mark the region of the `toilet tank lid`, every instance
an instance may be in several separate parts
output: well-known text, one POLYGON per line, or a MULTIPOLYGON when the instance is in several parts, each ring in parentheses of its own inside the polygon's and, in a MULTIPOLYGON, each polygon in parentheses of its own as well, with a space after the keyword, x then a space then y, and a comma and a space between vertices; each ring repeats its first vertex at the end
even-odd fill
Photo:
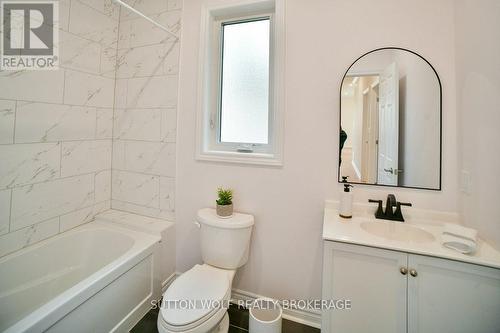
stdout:
POLYGON ((197 221, 204 224, 220 228, 231 229, 237 229, 251 227, 254 223, 254 219, 253 215, 240 213, 234 213, 231 217, 223 218, 219 217, 216 213, 216 210, 212 208, 203 208, 198 211, 197 216, 197 221))

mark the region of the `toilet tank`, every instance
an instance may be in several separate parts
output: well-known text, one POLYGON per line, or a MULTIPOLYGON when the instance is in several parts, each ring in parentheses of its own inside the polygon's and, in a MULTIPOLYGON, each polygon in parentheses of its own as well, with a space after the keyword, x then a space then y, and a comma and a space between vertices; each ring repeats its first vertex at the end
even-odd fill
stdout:
POLYGON ((254 216, 247 214, 235 213, 230 217, 226 218, 222 218, 217 215, 215 209, 209 208, 205 208, 198 211, 197 220, 200 225, 200 236, 202 256, 204 263, 217 267, 225 269, 235 269, 242 266, 247 262, 248 258, 251 234, 254 221, 254 216))

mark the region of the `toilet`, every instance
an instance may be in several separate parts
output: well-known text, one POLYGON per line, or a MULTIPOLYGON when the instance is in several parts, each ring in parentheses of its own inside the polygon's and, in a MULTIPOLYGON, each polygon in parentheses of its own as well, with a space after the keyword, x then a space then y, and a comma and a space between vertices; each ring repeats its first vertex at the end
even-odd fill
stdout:
POLYGON ((248 260, 250 240, 254 219, 252 215, 239 213, 234 213, 231 217, 222 218, 217 215, 215 209, 205 208, 198 211, 196 224, 200 229, 200 239, 203 264, 198 264, 178 277, 168 288, 163 295, 163 302, 158 317, 157 325, 159 333, 172 333, 176 332, 189 333, 227 333, 229 328, 229 319, 226 306, 230 301, 232 282, 237 268, 243 266, 248 260))

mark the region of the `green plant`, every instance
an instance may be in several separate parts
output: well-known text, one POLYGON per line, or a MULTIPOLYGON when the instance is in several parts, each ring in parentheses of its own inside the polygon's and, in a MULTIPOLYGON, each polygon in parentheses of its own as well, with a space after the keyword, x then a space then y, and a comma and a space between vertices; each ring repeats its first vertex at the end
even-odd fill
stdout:
POLYGON ((233 191, 230 189, 225 189, 221 187, 217 190, 218 195, 218 199, 216 201, 218 205, 231 205, 232 203, 232 199, 233 191))

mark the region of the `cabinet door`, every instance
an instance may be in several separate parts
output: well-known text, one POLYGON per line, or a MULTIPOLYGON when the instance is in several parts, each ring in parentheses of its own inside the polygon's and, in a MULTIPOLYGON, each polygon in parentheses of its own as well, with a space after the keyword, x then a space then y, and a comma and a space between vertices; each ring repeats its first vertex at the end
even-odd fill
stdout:
POLYGON ((351 300, 351 310, 324 310, 322 316, 322 332, 361 332, 365 333, 374 332, 379 333, 406 332, 407 276, 400 273, 400 267, 407 267, 407 254, 374 248, 327 241, 324 245, 323 270, 323 300, 339 300, 344 299, 351 300))
POLYGON ((500 270, 448 260, 416 255, 409 255, 409 269, 416 270, 417 276, 408 275, 408 327, 410 333, 438 333, 482 333, 500 332, 500 270))

